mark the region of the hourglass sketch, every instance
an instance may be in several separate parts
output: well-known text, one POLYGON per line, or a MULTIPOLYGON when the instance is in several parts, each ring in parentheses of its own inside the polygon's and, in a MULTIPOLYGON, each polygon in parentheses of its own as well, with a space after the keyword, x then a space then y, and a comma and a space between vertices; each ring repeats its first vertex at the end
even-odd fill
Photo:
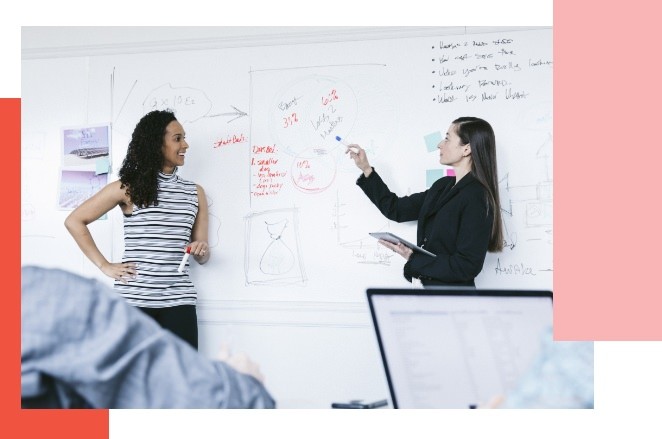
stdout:
POLYGON ((245 272, 247 285, 274 284, 303 284, 306 280, 303 264, 300 253, 299 246, 297 215, 296 209, 280 209, 251 214, 246 217, 246 235, 245 272))
POLYGON ((288 223, 288 219, 283 219, 275 223, 270 223, 265 220, 266 229, 272 241, 267 247, 260 261, 260 269, 263 273, 273 275, 280 275, 289 272, 292 268, 294 264, 294 254, 290 248, 281 239, 284 231, 288 223))

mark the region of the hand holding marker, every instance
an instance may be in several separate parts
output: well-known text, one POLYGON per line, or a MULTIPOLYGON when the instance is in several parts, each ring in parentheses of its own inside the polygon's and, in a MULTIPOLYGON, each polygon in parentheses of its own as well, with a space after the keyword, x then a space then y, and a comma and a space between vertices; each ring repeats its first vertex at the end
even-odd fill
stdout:
POLYGON ((185 253, 179 266, 177 270, 178 272, 182 273, 185 266, 187 262, 190 255, 191 247, 187 245, 185 253))
POLYGON ((343 140, 342 139, 340 136, 335 136, 336 140, 345 146, 352 150, 352 152, 357 153, 358 155, 359 150, 358 148, 354 146, 350 146, 350 144, 343 140))

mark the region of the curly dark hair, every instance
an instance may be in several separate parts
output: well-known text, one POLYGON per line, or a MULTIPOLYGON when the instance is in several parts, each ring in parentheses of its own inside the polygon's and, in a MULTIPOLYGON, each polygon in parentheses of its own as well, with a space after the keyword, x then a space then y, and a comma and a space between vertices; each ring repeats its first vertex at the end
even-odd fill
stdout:
POLYGON ((144 207, 158 204, 157 195, 158 184, 157 177, 162 168, 164 160, 162 149, 166 128, 170 122, 177 120, 173 112, 169 110, 155 110, 144 115, 137 124, 133 132, 124 161, 119 171, 119 178, 121 182, 121 188, 126 187, 126 192, 134 205, 144 207))

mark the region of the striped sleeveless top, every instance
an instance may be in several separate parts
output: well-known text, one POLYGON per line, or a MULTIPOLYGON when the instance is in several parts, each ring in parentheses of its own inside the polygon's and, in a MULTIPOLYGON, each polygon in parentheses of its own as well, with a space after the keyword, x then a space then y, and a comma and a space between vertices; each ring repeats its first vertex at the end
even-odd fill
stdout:
POLYGON ((131 305, 150 308, 158 308, 182 305, 196 305, 196 293, 195 288, 189 276, 189 261, 181 274, 177 271, 186 247, 190 242, 192 230, 198 211, 198 197, 196 184, 176 176, 177 169, 171 174, 158 173, 158 204, 142 208, 134 205, 132 215, 124 215, 124 238, 125 248, 122 261, 136 263, 137 278, 128 280, 126 285, 116 281, 114 287, 131 305))

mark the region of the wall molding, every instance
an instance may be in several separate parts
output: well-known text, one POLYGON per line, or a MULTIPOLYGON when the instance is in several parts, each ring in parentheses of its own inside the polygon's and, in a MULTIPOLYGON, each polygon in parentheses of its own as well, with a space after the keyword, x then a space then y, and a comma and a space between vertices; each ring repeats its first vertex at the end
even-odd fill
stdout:
MULTIPOLYGON (((96 44, 73 44, 68 46, 25 48, 21 51, 23 60, 130 54, 200 50, 281 45, 306 44, 353 41, 378 40, 396 38, 427 37, 468 34, 539 29, 546 27, 467 27, 463 26, 445 27, 436 27, 405 26, 401 27, 363 27, 335 29, 331 27, 320 27, 319 30, 300 32, 293 31, 297 27, 284 27, 285 32, 277 32, 238 36, 220 36, 216 38, 164 39, 152 41, 139 41, 130 43, 96 44)), ((222 33, 221 27, 218 33, 222 33)))
POLYGON ((345 328, 367 328, 372 326, 369 308, 367 303, 359 302, 288 301, 231 300, 198 300, 197 310, 199 325, 204 326, 233 325, 250 326, 324 327, 345 328))

